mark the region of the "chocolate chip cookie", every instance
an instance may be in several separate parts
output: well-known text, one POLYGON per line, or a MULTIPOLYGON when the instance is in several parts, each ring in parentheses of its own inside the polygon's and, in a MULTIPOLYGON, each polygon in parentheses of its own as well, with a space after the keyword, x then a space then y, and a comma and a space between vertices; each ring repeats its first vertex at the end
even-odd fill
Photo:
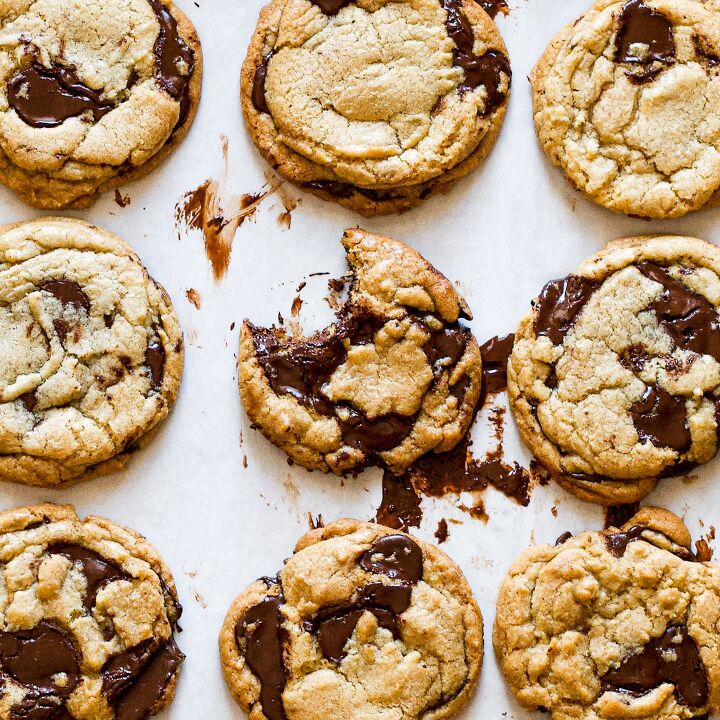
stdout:
POLYGON ((32 206, 48 209, 89 207, 101 193, 146 175, 165 159, 185 134, 193 120, 201 92, 202 61, 200 44, 190 20, 169 0, 22 0, 12 3, 0 14, 0 34, 3 40, 0 55, 0 180, 32 206))
POLYGON ((242 104, 250 134, 265 159, 284 177, 325 200, 333 200, 366 216, 406 210, 469 172, 485 157, 498 135, 507 106, 511 76, 507 50, 491 17, 473 0, 273 0, 262 11, 242 72, 242 104))
POLYGON ((521 434, 535 456, 569 490, 585 500, 610 505, 633 503, 652 490, 661 476, 682 474, 717 454, 720 409, 720 249, 705 241, 687 237, 658 236, 617 240, 583 263, 576 273, 545 285, 532 310, 520 323, 508 369, 508 394, 521 434))
POLYGON ((234 697, 253 720, 314 720, 321 717, 357 720, 376 717, 403 720, 452 718, 468 701, 477 683, 483 659, 483 616, 460 569, 436 547, 378 525, 345 519, 305 534, 276 578, 264 578, 251 584, 231 605, 220 634, 220 653, 225 679, 234 697))
POLYGON ((152 546, 141 535, 102 518, 90 517, 80 521, 73 507, 48 504, 0 512, 0 669, 3 681, 0 716, 4 720, 141 720, 164 709, 173 699, 183 657, 173 637, 181 611, 171 573, 152 546))
POLYGON ((0 480, 52 487, 122 468, 133 451, 144 444, 157 424, 166 417, 178 393, 183 363, 183 339, 178 320, 167 294, 148 274, 131 248, 116 236, 76 219, 47 218, 0 228, 0 452, 0 480))
POLYGON ((455 291, 452 284, 414 250, 403 243, 358 229, 347 230, 342 239, 352 273, 348 299, 331 327, 310 337, 292 337, 282 328, 260 328, 245 320, 241 335, 238 365, 240 393, 246 411, 253 425, 303 467, 340 474, 378 463, 399 474, 425 453, 446 451, 455 446, 468 430, 481 391, 482 361, 477 341, 460 319, 472 317, 466 303, 455 291))
POLYGON ((534 94, 535 123, 542 146, 553 163, 563 169, 571 183, 598 204, 618 212, 650 218, 679 217, 715 201, 720 182, 720 8, 714 3, 697 0, 599 0, 579 19, 565 28, 549 45, 530 76, 534 94))
POLYGON ((554 720, 615 720, 645 718, 656 720, 706 719, 720 710, 720 568, 697 560, 690 549, 690 534, 678 516, 659 508, 644 508, 623 527, 559 538, 557 545, 538 545, 527 549, 514 562, 499 592, 494 633, 495 651, 512 693, 524 708, 548 710, 554 720))

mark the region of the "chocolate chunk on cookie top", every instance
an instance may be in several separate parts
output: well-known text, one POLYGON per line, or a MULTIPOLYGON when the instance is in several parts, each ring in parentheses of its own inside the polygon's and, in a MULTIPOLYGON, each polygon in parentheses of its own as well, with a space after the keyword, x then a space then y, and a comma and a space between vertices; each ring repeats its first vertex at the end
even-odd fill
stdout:
POLYGON ((644 507, 622 527, 562 537, 555 546, 539 545, 526 549, 512 565, 499 593, 494 631, 494 649, 511 690, 524 708, 549 710, 553 720, 609 720, 651 717, 655 720, 704 719, 720 711, 720 661, 717 650, 720 639, 720 569, 708 562, 702 563, 690 552, 691 536, 680 518, 665 509, 644 507))
POLYGON ((228 612, 220 634, 220 657, 226 681, 236 701, 256 720, 311 720, 322 716, 358 720, 377 716, 408 720, 452 717, 467 703, 477 683, 483 660, 482 615, 459 568, 438 548, 379 525, 351 520, 343 520, 305 534, 277 577, 258 580, 238 596, 228 612))
POLYGON ((692 0, 599 0, 579 19, 556 35, 530 75, 534 94, 535 123, 541 144, 552 162, 562 168, 573 185, 597 203, 618 212, 650 218, 678 217, 714 202, 720 186, 720 64, 720 9, 716 4, 692 0))
POLYGON ((99 718, 110 720, 144 720, 172 702, 183 656, 173 637, 181 612, 171 574, 154 549, 137 533, 95 516, 80 520, 72 507, 47 504, 0 512, 0 623, 0 674, 3 678, 0 717, 4 720, 79 720, 99 718))
POLYGON ((531 313, 520 324, 509 366, 508 383, 511 404, 523 438, 537 458, 568 489, 586 500, 609 505, 632 503, 651 491, 660 477, 685 473, 692 467, 710 461, 717 452, 720 414, 720 249, 709 243, 693 238, 662 236, 619 240, 585 262, 575 274, 547 284, 535 302, 531 313))
POLYGON ((469 316, 469 309, 449 281, 410 247, 400 242, 353 228, 345 232, 343 240, 352 274, 349 296, 332 326, 309 337, 290 337, 283 328, 259 328, 246 320, 241 336, 238 364, 240 394, 249 419, 265 436, 303 466, 339 474, 373 464, 382 464, 399 474, 425 453, 447 451, 456 445, 469 428, 482 386, 482 361, 477 341, 459 319, 469 316))
POLYGON ((59 485, 122 468, 132 452, 149 439, 151 430, 166 417, 178 393, 183 363, 182 333, 172 305, 164 290, 150 277, 133 251, 118 237, 75 219, 48 218, 0 228, 0 453, 0 480, 45 486, 59 485))
POLYGON ((70 0, 40 0, 20 6, 0 18, 3 41, 0 84, 6 102, 0 104, 0 181, 18 193, 25 202, 43 208, 87 207, 98 194, 145 175, 161 162, 187 131, 199 102, 202 70, 201 48, 192 24, 170 0, 88 0, 82 4, 70 0))
POLYGON ((470 171, 488 153, 500 129, 508 101, 512 73, 507 51, 492 19, 475 0, 273 0, 262 11, 243 69, 242 102, 249 130, 261 153, 283 176, 325 199, 331 199, 367 215, 405 210, 470 171))

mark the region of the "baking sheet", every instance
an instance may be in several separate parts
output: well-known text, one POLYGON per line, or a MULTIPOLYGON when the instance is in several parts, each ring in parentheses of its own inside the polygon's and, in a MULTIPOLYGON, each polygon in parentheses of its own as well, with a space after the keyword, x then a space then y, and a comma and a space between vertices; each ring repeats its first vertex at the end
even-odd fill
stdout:
MULTIPOLYGON (((332 319, 324 300, 327 277, 310 274, 328 271, 334 278, 346 271, 340 238, 344 229, 356 224, 409 242, 459 286, 475 314, 472 327, 479 341, 511 331, 545 281, 566 275, 612 238, 650 232, 682 233, 720 242, 720 210, 707 210, 674 222, 647 222, 614 215, 587 202, 548 164, 534 140, 527 73, 554 33, 584 10, 584 0, 511 0, 510 15, 497 20, 510 52, 514 77, 513 93, 503 131, 488 160, 449 194, 433 198, 408 214, 367 220, 287 186, 288 196, 300 199, 288 231, 277 223, 283 206, 277 193, 261 202, 254 221, 245 221, 236 234, 229 272, 222 283, 214 282, 199 233, 174 226, 175 205, 184 193, 223 173, 221 134, 229 138, 227 193, 256 193, 266 182, 266 169, 245 133, 238 101, 239 68, 263 0, 177 0, 198 28, 205 52, 205 85, 197 120, 183 144, 163 166, 144 180, 121 189, 132 201, 123 209, 108 195, 88 211, 69 213, 117 232, 136 248, 152 275, 168 289, 180 316, 186 337, 186 368, 177 408, 150 446, 135 457, 127 471, 62 491, 0 486, 0 505, 7 507, 47 500, 74 503, 81 514, 100 514, 139 530, 153 542, 172 568, 185 609, 179 643, 187 657, 175 702, 160 718, 225 720, 244 716, 224 687, 215 646, 224 613, 235 595, 256 577, 276 573, 307 526, 307 513, 322 514, 326 522, 346 515, 370 520, 379 504, 381 472, 372 470, 344 481, 288 466, 285 456, 249 427, 237 397, 235 363, 239 327, 244 316, 269 325, 280 311, 287 318, 299 283, 306 281, 299 318, 309 331, 332 319), (185 296, 192 287, 202 298, 199 311, 185 296)), ((497 588, 514 556, 531 542, 552 542, 563 532, 602 527, 602 509, 582 504, 553 484, 535 489, 529 507, 521 508, 490 487, 484 497, 490 520, 486 524, 461 512, 453 500, 423 500, 424 519, 417 535, 431 541, 440 518, 451 520, 445 550, 460 564, 476 594, 486 621, 486 660, 478 692, 461 718, 483 720, 541 717, 521 710, 502 683, 490 643, 497 588)), ((696 540, 718 522, 720 459, 685 479, 667 480, 645 502, 663 505, 684 516, 696 540)), ((0 223, 41 216, 0 187, 0 223)), ((505 457, 527 466, 530 457, 520 448, 510 415, 505 420, 505 457)), ((474 427, 475 455, 489 445, 492 429, 484 413, 474 427)))

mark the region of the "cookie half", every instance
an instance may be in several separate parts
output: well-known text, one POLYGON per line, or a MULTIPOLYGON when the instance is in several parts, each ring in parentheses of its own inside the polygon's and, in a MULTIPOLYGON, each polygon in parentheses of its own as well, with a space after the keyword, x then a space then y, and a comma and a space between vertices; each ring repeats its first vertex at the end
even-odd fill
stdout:
POLYGON ((81 4, 72 0, 22 0, 0 17, 3 44, 0 58, 0 181, 16 192, 27 204, 46 209, 91 206, 98 194, 144 176, 162 162, 185 135, 195 115, 201 92, 202 56, 200 44, 190 20, 169 0, 87 0, 81 4))
POLYGON ((477 341, 459 319, 471 317, 469 309, 448 280, 415 251, 404 243, 357 229, 346 230, 342 240, 352 274, 348 299, 329 328, 312 336, 293 338, 282 328, 260 328, 245 320, 241 336, 238 363, 240 395, 252 424, 302 466, 338 474, 380 463, 399 474, 425 453, 447 451, 456 445, 470 426, 482 385, 482 361, 477 341))
POLYGON ((640 717, 667 720, 705 718, 720 711, 720 568, 709 563, 699 563, 690 550, 690 534, 678 516, 659 508, 644 508, 622 528, 562 537, 555 546, 539 545, 526 549, 511 567, 499 593, 493 643, 508 685, 520 704, 528 710, 548 710, 554 720, 621 720, 640 717))
POLYGON ((183 341, 178 319, 167 294, 148 274, 131 248, 117 236, 76 219, 47 218, 0 228, 0 380, 0 480, 52 487, 122 468, 133 451, 142 446, 155 426, 166 417, 178 393, 183 364, 183 341))
POLYGON ((601 0, 553 39, 530 75, 534 96, 535 125, 543 148, 552 162, 562 168, 572 184, 598 204, 615 211, 647 218, 680 217, 713 201, 720 184, 720 6, 699 0, 601 0))
POLYGON ((0 699, 0 718, 24 718, 140 720, 163 710, 172 700, 184 656, 173 638, 181 612, 172 576, 155 549, 139 534, 101 518, 89 517, 80 521, 73 507, 48 504, 14 509, 0 513, 0 625, 0 666, 3 678, 3 693, 0 699))
POLYGON ((276 578, 259 579, 237 597, 227 615, 220 634, 220 653, 225 679, 235 699, 253 720, 309 720, 325 716, 356 720, 375 717, 391 717, 402 720, 451 718, 467 703, 475 688, 481 670, 483 653, 483 624, 480 610, 460 569, 439 548, 375 524, 343 520, 304 535, 276 578))
POLYGON ((508 392, 521 435, 532 452, 563 486, 585 500, 606 505, 631 503, 648 494, 662 476, 678 475, 710 460, 717 453, 720 399, 720 249, 708 242, 688 237, 660 236, 623 239, 611 243, 603 250, 583 263, 575 274, 548 283, 534 302, 533 310, 520 322, 508 368, 508 392))
POLYGON ((486 156, 499 132, 507 105, 511 75, 507 50, 491 17, 473 0, 273 0, 262 11, 242 71, 242 104, 250 134, 265 159, 284 177, 324 199, 333 200, 367 216, 406 210, 472 170, 486 156))

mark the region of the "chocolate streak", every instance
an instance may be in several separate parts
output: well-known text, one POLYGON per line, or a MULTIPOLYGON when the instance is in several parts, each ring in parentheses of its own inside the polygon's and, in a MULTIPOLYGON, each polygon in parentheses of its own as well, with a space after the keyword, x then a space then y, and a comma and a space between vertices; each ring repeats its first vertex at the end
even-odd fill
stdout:
POLYGON ((627 657, 618 668, 612 669, 602 678, 601 692, 622 692, 637 695, 645 694, 665 683, 674 684, 676 697, 684 705, 692 708, 704 706, 708 698, 708 684, 706 672, 697 646, 685 625, 670 625, 661 637, 653 639, 638 653, 627 657))
POLYGON ((615 41, 614 62, 619 63, 627 63, 639 67, 637 72, 631 71, 627 73, 628 78, 639 85, 651 81, 666 67, 674 62, 676 53, 672 24, 665 15, 649 7, 641 0, 629 0, 623 8, 619 17, 615 41), (647 47, 647 53, 638 54, 636 49, 639 45, 647 47))

